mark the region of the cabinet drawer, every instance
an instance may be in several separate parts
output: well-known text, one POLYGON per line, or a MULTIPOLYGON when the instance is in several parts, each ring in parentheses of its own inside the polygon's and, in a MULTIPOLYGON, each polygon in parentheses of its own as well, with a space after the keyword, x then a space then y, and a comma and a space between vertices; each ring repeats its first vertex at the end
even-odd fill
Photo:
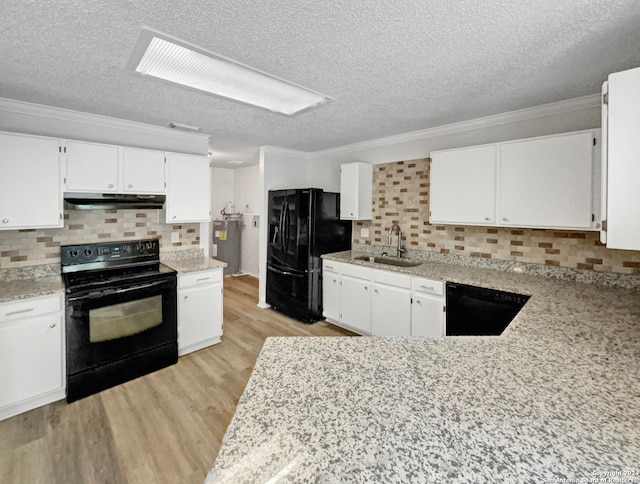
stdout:
POLYGON ((216 269, 214 270, 202 271, 181 275, 178 276, 178 287, 181 288, 189 287, 201 284, 209 284, 219 282, 221 282, 223 277, 221 269, 216 269))
POLYGON ((436 281, 424 278, 417 277, 413 277, 413 289, 415 292, 419 292, 438 295, 444 295, 444 283, 441 281, 436 281))
POLYGON ((404 274, 388 271, 373 269, 373 281, 377 283, 387 284, 393 286, 409 289, 411 288, 411 276, 404 274))
POLYGON ((371 268, 356 265, 347 263, 340 265, 340 273, 344 275, 367 280, 370 280, 371 276, 371 268))
POLYGON ((341 264, 337 262, 329 260, 323 260, 323 271, 330 272, 335 272, 335 273, 339 272, 339 271, 341 264))
POLYGON ((0 322, 33 317, 37 316, 62 311, 62 295, 54 295, 52 296, 47 296, 31 298, 9 303, 0 304, 0 322))

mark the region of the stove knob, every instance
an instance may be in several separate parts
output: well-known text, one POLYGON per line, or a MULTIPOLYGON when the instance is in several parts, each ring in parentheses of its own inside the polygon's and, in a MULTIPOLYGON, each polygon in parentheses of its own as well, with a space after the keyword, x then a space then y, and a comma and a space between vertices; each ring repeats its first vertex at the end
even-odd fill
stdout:
POLYGON ((154 244, 152 243, 154 242, 147 242, 146 244, 146 248, 148 249, 152 249, 154 244))
POLYGON ((78 256, 79 254, 80 253, 76 250, 70 250, 69 252, 69 256, 72 258, 74 258, 78 256))
POLYGON ((139 241, 136 245, 136 250, 141 251, 144 249, 144 244, 140 242, 139 241))
POLYGON ((93 253, 94 252, 90 249, 86 248, 85 250, 84 248, 84 255, 88 257, 92 255, 93 253))

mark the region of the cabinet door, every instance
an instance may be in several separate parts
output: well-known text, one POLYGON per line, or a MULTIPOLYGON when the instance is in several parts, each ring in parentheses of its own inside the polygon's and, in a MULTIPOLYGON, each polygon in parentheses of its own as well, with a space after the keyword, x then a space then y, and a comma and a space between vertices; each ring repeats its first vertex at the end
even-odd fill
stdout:
POLYGON ((209 222, 211 205, 210 200, 210 183, 211 179, 209 161, 207 157, 203 156, 184 155, 172 153, 166 153, 167 167, 167 194, 166 223, 183 222, 209 222))
POLYGON ((440 223, 451 223, 475 225, 491 225, 495 223, 495 200, 497 153, 497 145, 488 145, 454 150, 437 152, 432 153, 430 172, 430 220, 431 224, 440 223))
POLYGON ((340 218, 343 220, 370 220, 372 217, 372 166, 366 163, 356 162, 341 165, 340 200, 340 218))
POLYGON ((59 143, 57 139, 8 134, 0 134, 0 229, 63 227, 62 208, 62 191, 60 183, 59 143))
POLYGON ((608 79, 608 109, 602 111, 609 116, 603 120, 603 125, 608 127, 608 144, 603 161, 607 178, 606 212, 601 215, 607 222, 606 244, 608 248, 636 250, 640 250, 640 95, 640 67, 610 75, 608 79))
POLYGON ((123 192, 142 193, 153 193, 160 194, 165 192, 165 157, 164 152, 149 150, 130 148, 122 148, 122 160, 123 192))
POLYGON ((374 284, 373 298, 372 303, 372 334, 376 336, 411 336, 411 294, 409 290, 390 286, 374 284))
POLYGON ((212 340, 220 337, 222 333, 222 287, 220 283, 195 286, 185 289, 180 289, 178 305, 178 336, 179 354, 181 355, 212 344, 212 340))
POLYGON ((590 229, 592 224, 593 204, 592 200, 593 184, 593 133, 576 133, 500 144, 499 183, 498 195, 499 203, 499 224, 520 227, 563 228, 590 229))
POLYGON ((0 324, 0 408, 62 388, 64 384, 63 373, 62 315, 53 316, 13 321, 0 324))
POLYGON ((119 148, 116 146, 74 141, 66 141, 66 178, 65 191, 72 192, 76 191, 81 192, 110 193, 118 192, 118 180, 119 148))
POLYGON ((324 270, 323 273, 323 282, 322 286, 323 292, 323 316, 328 320, 334 322, 339 321, 340 308, 339 306, 340 284, 339 277, 337 273, 324 270))
POLYGON ((341 305, 340 309, 341 313, 340 322, 364 334, 371 334, 372 325, 371 318, 371 282, 349 277, 343 275, 341 279, 340 301, 341 305))
POLYGON ((411 335, 419 337, 440 338, 444 337, 444 322, 443 299, 442 297, 414 293, 411 312, 411 335))

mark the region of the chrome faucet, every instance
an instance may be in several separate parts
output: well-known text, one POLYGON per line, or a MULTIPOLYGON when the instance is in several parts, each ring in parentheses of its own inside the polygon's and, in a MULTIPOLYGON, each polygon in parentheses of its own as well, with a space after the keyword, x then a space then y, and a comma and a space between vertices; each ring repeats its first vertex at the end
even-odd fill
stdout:
POLYGON ((389 231, 388 238, 388 245, 391 246, 392 236, 393 232, 397 232, 398 235, 396 253, 396 257, 400 258, 402 253, 406 251, 401 246, 402 233, 400 228, 398 224, 394 223, 389 231))

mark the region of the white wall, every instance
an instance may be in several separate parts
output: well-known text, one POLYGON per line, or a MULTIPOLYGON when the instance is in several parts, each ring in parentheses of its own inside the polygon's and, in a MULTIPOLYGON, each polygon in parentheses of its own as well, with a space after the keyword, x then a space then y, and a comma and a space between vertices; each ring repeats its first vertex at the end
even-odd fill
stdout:
POLYGON ((259 259, 258 255, 259 243, 259 235, 260 227, 263 223, 262 214, 262 200, 260 188, 260 168, 258 164, 246 167, 234 169, 234 201, 236 205, 236 209, 243 214, 244 227, 242 231, 241 242, 241 272, 258 277, 259 271, 259 259), (257 218, 257 227, 253 225, 254 218, 257 218))
POLYGON ((231 169, 219 168, 215 167, 211 169, 212 184, 212 203, 211 210, 213 219, 221 218, 221 210, 224 209, 226 204, 231 201, 234 201, 235 170, 231 169))

